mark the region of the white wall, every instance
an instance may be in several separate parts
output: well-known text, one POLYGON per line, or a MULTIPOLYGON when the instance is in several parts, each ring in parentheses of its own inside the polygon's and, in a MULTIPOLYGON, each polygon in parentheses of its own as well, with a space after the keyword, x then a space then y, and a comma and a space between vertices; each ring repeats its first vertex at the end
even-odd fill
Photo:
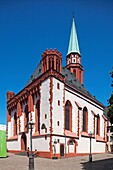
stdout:
MULTIPOLYGON (((50 79, 46 79, 41 85, 40 91, 41 95, 40 102, 40 129, 43 123, 45 124, 47 129, 47 133, 50 133, 50 100, 49 102, 50 96, 50 79), (45 119, 45 114, 47 114, 47 119, 45 119)), ((41 128, 41 134, 43 134, 43 130, 41 128)))
POLYGON ((52 125, 53 129, 53 133, 59 134, 63 134, 64 132, 64 100, 63 102, 64 94, 64 84, 56 79, 54 77, 53 79, 53 97, 52 108, 53 106, 52 114, 53 120, 52 124, 53 123, 52 125), (57 83, 59 83, 59 89, 57 89, 57 83), (58 105, 58 100, 60 101, 60 105, 58 105), (58 123, 59 120, 59 126, 58 126, 57 122, 58 123))
MULTIPOLYGON (((88 134, 91 130, 93 132, 94 127, 93 126, 93 114, 91 112, 92 110, 95 114, 99 114, 100 116, 100 136, 104 137, 103 136, 104 127, 103 124, 103 117, 102 119, 103 112, 103 108, 96 104, 90 100, 73 91, 68 89, 66 89, 65 92, 65 104, 68 99, 71 102, 72 106, 72 131, 75 128, 76 120, 75 118, 77 117, 77 112, 78 114, 75 102, 78 102, 82 108, 83 109, 85 107, 87 107, 88 111, 88 134)), ((80 122, 81 120, 80 128, 82 131, 82 111, 80 111, 80 122)))
POLYGON ((50 137, 47 137, 46 141, 44 136, 43 136, 39 138, 34 138, 33 141, 33 150, 37 149, 37 151, 45 151, 49 152, 50 150, 50 144, 49 146, 50 142, 50 137))

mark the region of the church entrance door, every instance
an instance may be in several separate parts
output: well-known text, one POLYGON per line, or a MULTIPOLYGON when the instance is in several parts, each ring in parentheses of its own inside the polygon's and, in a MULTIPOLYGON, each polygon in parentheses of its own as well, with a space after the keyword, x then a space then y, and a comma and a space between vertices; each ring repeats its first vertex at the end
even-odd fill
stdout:
POLYGON ((27 149, 27 141, 26 134, 23 132, 21 136, 21 150, 26 151, 27 149))
POLYGON ((61 144, 60 147, 60 156, 64 156, 64 144, 61 144))

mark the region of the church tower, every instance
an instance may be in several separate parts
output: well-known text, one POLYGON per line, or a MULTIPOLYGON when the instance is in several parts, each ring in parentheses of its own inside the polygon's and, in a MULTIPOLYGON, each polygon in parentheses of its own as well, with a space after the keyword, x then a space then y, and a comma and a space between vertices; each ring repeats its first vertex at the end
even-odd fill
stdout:
POLYGON ((60 73, 62 72, 62 56, 60 52, 55 49, 54 50, 50 49, 51 50, 45 50, 47 51, 43 52, 42 57, 42 73, 44 73, 48 70, 52 69, 55 70, 60 73))
POLYGON ((83 84, 83 66, 81 64, 81 57, 79 47, 77 35, 75 24, 74 17, 73 15, 72 24, 69 43, 68 49, 68 52, 66 58, 66 68, 70 70, 70 72, 74 74, 76 78, 80 81, 81 84, 83 84))

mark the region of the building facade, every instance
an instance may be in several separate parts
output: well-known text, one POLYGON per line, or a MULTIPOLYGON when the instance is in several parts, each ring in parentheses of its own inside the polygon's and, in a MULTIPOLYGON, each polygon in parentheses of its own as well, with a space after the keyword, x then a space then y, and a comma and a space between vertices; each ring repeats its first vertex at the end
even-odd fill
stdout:
POLYGON ((7 92, 7 147, 8 151, 17 153, 18 152, 26 151, 30 144, 30 135, 29 130, 26 126, 31 119, 35 124, 32 135, 33 141, 33 151, 37 150, 39 156, 44 157, 52 158, 55 153, 57 157, 66 156, 72 156, 84 154, 88 154, 90 150, 90 137, 89 133, 92 132, 92 153, 102 153, 106 152, 106 143, 107 121, 106 117, 104 116, 104 112, 105 106, 102 104, 86 90, 83 84, 83 67, 81 63, 81 58, 74 19, 73 16, 68 52, 66 58, 66 66, 62 68, 62 56, 60 52, 55 49, 46 50, 42 55, 42 59, 28 81, 26 85, 18 94, 14 94, 14 92, 7 92))
POLYGON ((108 148, 107 147, 108 152, 113 152, 113 128, 112 124, 108 121, 107 132, 107 146, 108 148))

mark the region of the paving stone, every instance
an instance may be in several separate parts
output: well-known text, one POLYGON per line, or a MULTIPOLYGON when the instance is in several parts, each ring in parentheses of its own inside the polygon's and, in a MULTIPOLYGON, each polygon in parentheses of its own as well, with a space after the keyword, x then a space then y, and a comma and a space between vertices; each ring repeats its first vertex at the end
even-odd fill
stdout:
MULTIPOLYGON (((87 170, 113 170, 113 154, 110 154, 106 153, 104 154, 97 154, 93 155, 93 162, 88 162, 89 158, 89 156, 79 156, 70 158, 58 159, 55 160, 51 159, 42 158, 38 157, 34 159, 35 163, 35 170, 84 170, 82 169, 87 170)), ((28 170, 29 168, 28 166, 29 162, 29 158, 25 156, 13 155, 15 154, 8 153, 8 157, 6 158, 0 158, 0 170, 28 170)))

